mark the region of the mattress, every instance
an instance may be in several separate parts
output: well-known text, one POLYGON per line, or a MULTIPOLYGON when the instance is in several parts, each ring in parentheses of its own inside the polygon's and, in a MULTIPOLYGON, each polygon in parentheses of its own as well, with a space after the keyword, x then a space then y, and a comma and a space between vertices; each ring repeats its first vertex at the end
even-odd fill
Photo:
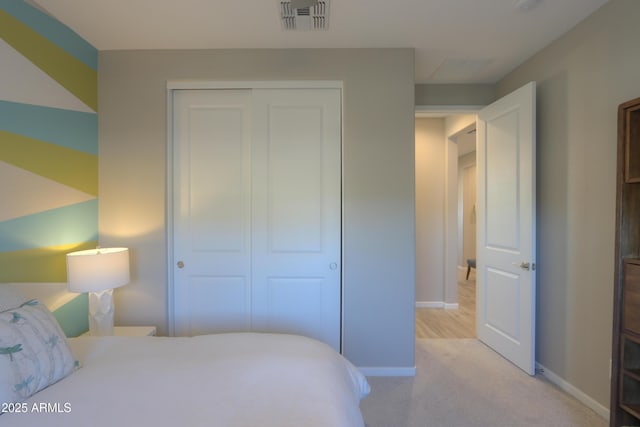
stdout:
POLYGON ((327 345, 311 339, 293 335, 277 334, 235 333, 192 337, 82 337, 69 339, 69 345, 81 366, 71 375, 39 392, 0 417, 0 424, 7 427, 60 426, 187 426, 254 427, 363 427, 364 423, 359 407, 359 401, 368 394, 370 389, 365 377, 347 360, 327 345))

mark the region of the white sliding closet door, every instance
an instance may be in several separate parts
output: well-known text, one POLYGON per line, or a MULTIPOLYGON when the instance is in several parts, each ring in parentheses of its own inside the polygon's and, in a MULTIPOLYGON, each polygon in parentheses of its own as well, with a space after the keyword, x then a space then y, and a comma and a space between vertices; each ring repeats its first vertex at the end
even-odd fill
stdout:
POLYGON ((340 89, 253 89, 249 90, 194 90, 174 91, 173 151, 174 247, 174 329, 177 336, 232 331, 262 331, 296 333, 317 338, 340 350, 341 288, 340 257, 341 213, 341 134, 340 89))
POLYGON ((173 150, 173 193, 174 325, 176 335, 194 335, 212 332, 235 331, 247 331, 251 329, 251 141, 251 92, 230 90, 220 91, 198 90, 174 91, 173 150))

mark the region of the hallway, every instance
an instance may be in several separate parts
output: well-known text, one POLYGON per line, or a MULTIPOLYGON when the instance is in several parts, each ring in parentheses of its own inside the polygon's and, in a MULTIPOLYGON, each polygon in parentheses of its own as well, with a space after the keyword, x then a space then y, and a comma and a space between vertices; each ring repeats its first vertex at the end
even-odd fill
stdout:
POLYGON ((476 338, 476 281, 475 270, 472 270, 468 280, 465 280, 466 270, 459 270, 458 275, 458 296, 459 308, 455 310, 435 308, 416 308, 416 338, 420 339, 427 338, 476 338))

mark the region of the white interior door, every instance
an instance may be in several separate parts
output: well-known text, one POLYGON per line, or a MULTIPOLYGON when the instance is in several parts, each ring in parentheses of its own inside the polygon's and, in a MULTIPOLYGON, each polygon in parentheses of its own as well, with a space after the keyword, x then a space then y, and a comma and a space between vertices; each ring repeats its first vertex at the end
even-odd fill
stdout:
POLYGON ((535 307, 536 299, 535 274, 535 81, 525 86, 484 108, 478 115, 477 128, 478 217, 477 232, 477 326, 478 338, 532 376, 535 372, 535 307))
POLYGON ((174 331, 178 336, 233 331, 262 331, 296 333, 320 339, 340 351, 341 292, 341 121, 339 89, 249 89, 245 90, 200 90, 174 91, 174 261, 174 331))

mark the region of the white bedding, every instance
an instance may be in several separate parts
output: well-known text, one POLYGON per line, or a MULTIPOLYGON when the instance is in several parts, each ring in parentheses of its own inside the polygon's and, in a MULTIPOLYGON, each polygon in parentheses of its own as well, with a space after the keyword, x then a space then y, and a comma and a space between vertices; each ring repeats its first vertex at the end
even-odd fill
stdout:
POLYGON ((309 339, 291 335, 241 333, 202 336, 189 338, 135 337, 82 337, 68 340, 75 355, 83 366, 66 378, 34 395, 21 406, 25 413, 6 413, 0 416, 0 425, 8 427, 58 426, 71 427, 81 426, 110 427, 143 426, 282 427, 363 427, 364 423, 359 408, 360 399, 368 394, 369 387, 364 376, 345 359, 325 344, 309 339))

